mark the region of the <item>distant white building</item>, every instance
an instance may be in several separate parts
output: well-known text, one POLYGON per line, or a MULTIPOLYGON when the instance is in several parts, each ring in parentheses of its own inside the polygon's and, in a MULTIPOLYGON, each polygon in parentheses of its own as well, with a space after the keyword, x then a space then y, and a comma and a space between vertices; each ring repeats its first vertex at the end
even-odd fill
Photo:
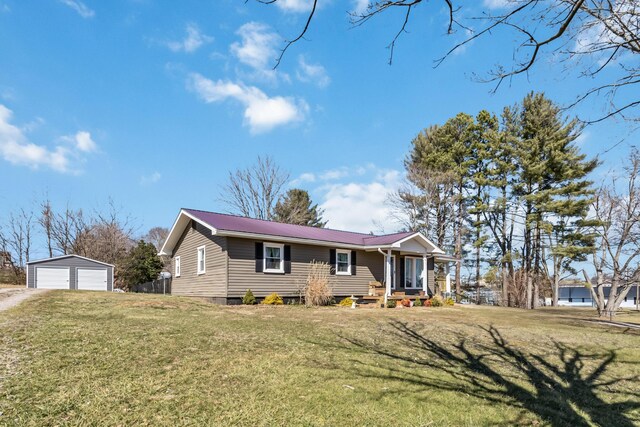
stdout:
MULTIPOLYGON (((571 286, 561 286, 559 290, 558 306, 581 307, 593 307, 595 304, 592 298, 591 292, 587 287, 579 285, 575 285, 571 286)), ((634 308, 636 307, 638 287, 637 285, 631 288, 620 307, 625 308, 634 308)), ((610 287, 610 285, 604 285, 604 293, 606 298, 608 298, 610 287)), ((547 298, 546 304, 551 306, 551 298, 547 298)))

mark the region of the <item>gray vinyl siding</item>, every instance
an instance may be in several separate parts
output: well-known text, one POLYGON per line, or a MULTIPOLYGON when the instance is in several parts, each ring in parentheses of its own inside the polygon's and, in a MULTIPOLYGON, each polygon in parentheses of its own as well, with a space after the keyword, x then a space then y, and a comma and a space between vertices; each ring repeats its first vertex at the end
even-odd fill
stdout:
POLYGON ((227 297, 227 237, 214 236, 208 228, 196 223, 195 230, 191 225, 187 227, 174 249, 171 260, 172 286, 172 294, 185 296, 214 297, 227 297), (205 246, 205 273, 197 275, 197 248, 201 246, 205 246), (175 277, 175 259, 179 255, 181 264, 181 273, 180 277, 175 277))
MULTIPOLYGON (((303 287, 306 281, 309 269, 309 264, 312 260, 329 263, 330 255, 330 247, 295 244, 291 244, 291 274, 259 273, 255 271, 255 240, 228 237, 227 244, 229 257, 228 276, 228 298, 235 298, 242 297, 247 289, 251 289, 255 296, 262 297, 274 292, 286 297, 298 296, 299 289, 303 287)), ((356 253, 356 275, 330 275, 334 296, 367 295, 370 281, 383 280, 384 259, 382 255, 376 252, 367 252, 359 250, 356 253)), ((338 245, 333 249, 342 249, 338 245)))
POLYGON ((94 261, 73 256, 49 260, 35 261, 27 265, 28 276, 27 279, 27 288, 35 288, 37 279, 37 268, 69 268, 69 277, 70 289, 77 290, 77 269, 97 269, 102 270, 107 269, 107 291, 113 291, 113 267, 102 264, 94 261))

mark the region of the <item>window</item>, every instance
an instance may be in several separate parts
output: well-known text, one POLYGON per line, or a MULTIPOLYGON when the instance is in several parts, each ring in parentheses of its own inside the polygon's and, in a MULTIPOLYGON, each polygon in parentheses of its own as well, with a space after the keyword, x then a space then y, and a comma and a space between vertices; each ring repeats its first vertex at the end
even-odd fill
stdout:
POLYGON ((423 259, 419 258, 415 260, 416 285, 416 287, 421 288, 423 287, 423 269, 424 271, 423 259))
POLYGON ((422 277, 424 268, 423 264, 423 260, 421 258, 417 258, 405 257, 405 288, 422 288, 423 279, 422 277))
POLYGON ((175 277, 180 277, 181 273, 181 260, 179 256, 178 256, 176 257, 175 258, 175 277))
POLYGON ((341 275, 351 275, 350 264, 351 252, 344 250, 336 250, 336 274, 341 275))
MULTIPOLYGON (((391 255, 391 288, 394 289, 396 288, 396 260, 395 255, 391 255)), ((388 266, 386 254, 385 256, 384 267, 385 281, 387 276, 386 277, 388 266)))
POLYGON ((197 248, 197 274, 204 274, 206 271, 206 248, 205 246, 201 246, 197 248))
POLYGON ((263 271, 270 273, 284 273, 284 264, 283 260, 284 250, 284 245, 280 244, 268 243, 264 243, 264 267, 263 271))
POLYGON ((414 264, 414 259, 410 258, 406 257, 408 258, 405 258, 405 285, 404 283, 405 288, 413 288, 415 283, 414 264))

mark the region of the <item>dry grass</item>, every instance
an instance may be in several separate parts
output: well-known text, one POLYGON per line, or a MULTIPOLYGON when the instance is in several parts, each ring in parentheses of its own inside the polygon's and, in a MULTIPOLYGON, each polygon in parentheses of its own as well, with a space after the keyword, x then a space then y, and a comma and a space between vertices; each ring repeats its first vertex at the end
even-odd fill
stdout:
POLYGON ((0 289, 23 289, 25 288, 25 284, 19 284, 19 285, 8 283, 0 283, 0 289))
POLYGON ((308 306, 325 306, 329 304, 333 301, 333 290, 329 280, 330 276, 330 265, 327 263, 314 261, 310 263, 308 276, 305 287, 305 304, 308 306))
POLYGON ((222 307, 184 298, 143 295, 56 291, 27 301, 21 306, 0 314, 0 354, 6 354, 6 363, 0 363, 0 426, 73 425, 245 425, 249 426, 302 425, 436 426, 523 425, 583 426, 592 425, 630 426, 640 424, 639 333, 592 324, 593 311, 576 309, 548 309, 532 312, 515 309, 473 307, 354 310, 333 307, 273 306, 222 307))

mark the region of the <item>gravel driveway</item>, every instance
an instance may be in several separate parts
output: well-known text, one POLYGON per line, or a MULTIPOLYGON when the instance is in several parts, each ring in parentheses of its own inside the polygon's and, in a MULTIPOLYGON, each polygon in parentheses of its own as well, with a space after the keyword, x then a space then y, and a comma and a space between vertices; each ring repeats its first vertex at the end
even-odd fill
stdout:
POLYGON ((32 297, 36 295, 48 292, 48 290, 40 289, 28 289, 0 289, 0 312, 16 306, 23 301, 32 297))

